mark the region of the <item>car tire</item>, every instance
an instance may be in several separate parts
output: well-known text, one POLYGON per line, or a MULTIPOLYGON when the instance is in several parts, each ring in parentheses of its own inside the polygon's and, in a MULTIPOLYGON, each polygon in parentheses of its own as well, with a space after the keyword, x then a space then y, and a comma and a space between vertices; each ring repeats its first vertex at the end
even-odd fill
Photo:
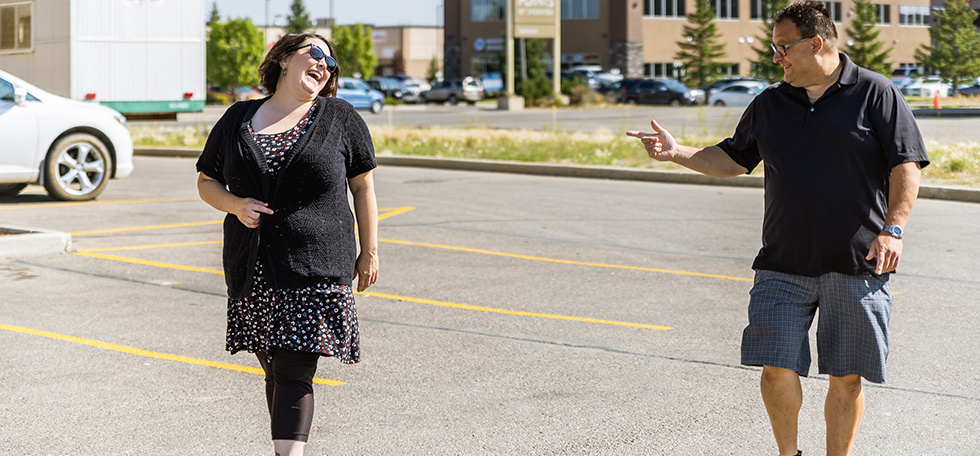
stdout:
POLYGON ((716 107, 724 107, 726 106, 725 102, 721 100, 717 100, 713 105, 716 107))
POLYGON ((49 151, 43 166, 44 187, 52 198, 64 201, 82 201, 94 199, 104 190, 108 182, 113 165, 111 156, 102 141, 92 135, 84 133, 74 133, 65 136, 56 141, 49 151))
POLYGON ((626 104, 630 105, 634 105, 638 104, 638 103, 637 99, 633 97, 630 97, 626 99, 626 104))
POLYGON ((372 113, 376 114, 380 113, 383 107, 383 103, 379 100, 375 100, 372 104, 370 109, 372 113))
POLYGON ((458 104, 458 99, 455 94, 453 94, 449 96, 448 100, 447 100, 449 104, 454 106, 458 104))
POLYGON ((15 196, 21 192, 28 185, 24 183, 12 183, 10 184, 0 184, 0 197, 11 196, 15 196))
POLYGON ((669 103, 671 107, 679 107, 683 104, 680 99, 676 98, 672 98, 669 103))

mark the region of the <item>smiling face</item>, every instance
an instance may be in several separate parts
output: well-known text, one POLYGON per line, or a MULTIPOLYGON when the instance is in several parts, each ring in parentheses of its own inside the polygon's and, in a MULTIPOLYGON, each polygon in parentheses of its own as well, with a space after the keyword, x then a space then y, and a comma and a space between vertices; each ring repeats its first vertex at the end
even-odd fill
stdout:
MULTIPOLYGON (((805 87, 812 84, 811 80, 815 75, 818 66, 815 56, 816 50, 812 42, 818 38, 814 37, 809 41, 805 41, 787 48, 785 56, 774 52, 773 62, 782 66, 784 71, 784 81, 795 87, 805 87)), ((806 37, 801 36, 796 24, 789 20, 784 20, 775 25, 773 32, 773 43, 778 46, 791 44, 806 37)))
POLYGON ((280 62, 280 66, 285 72, 279 79, 278 87, 298 92, 313 99, 324 89, 332 75, 326 66, 325 59, 316 59, 311 56, 312 49, 311 44, 317 47, 326 55, 332 57, 330 49, 322 40, 315 38, 308 38, 299 45, 299 49, 283 58, 280 62))

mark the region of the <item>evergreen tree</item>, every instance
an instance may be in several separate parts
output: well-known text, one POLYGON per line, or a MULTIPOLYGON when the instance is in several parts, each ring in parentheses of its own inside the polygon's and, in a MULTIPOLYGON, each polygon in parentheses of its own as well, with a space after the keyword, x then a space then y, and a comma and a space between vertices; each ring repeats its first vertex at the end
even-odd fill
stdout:
POLYGON ((916 60, 924 67, 935 69, 941 77, 951 83, 955 94, 961 82, 980 74, 980 34, 975 25, 978 13, 971 8, 967 0, 947 0, 942 9, 933 16, 933 24, 929 31, 931 40, 935 45, 922 45, 915 53, 916 60))
POLYGON ((878 40, 880 32, 876 25, 878 17, 875 5, 869 0, 855 0, 855 14, 846 32, 852 43, 842 46, 843 50, 854 63, 860 66, 887 76, 890 74, 891 65, 888 61, 888 57, 892 48, 884 49, 884 43, 878 40))
POLYGON ((371 29, 360 24, 346 26, 333 26, 332 31, 332 42, 336 51, 336 56, 342 76, 358 76, 364 79, 368 79, 374 75, 378 62, 371 36, 371 29))
POLYGON ((430 60, 426 76, 427 81, 431 84, 435 82, 440 72, 440 67, 439 62, 437 56, 433 55, 432 59, 430 60))
POLYGON ((210 26, 216 23, 220 22, 220 14, 219 14, 216 2, 212 3, 212 9, 210 14, 209 19, 206 24, 210 26))
POLYGON ((258 68, 264 56, 263 32, 247 18, 230 19, 226 22, 213 22, 206 46, 206 74, 209 81, 231 90, 239 86, 257 86, 260 82, 258 68))
POLYGON ((685 74, 682 82, 691 87, 703 87, 709 85, 715 78, 719 70, 730 65, 726 63, 720 63, 716 60, 726 56, 724 43, 718 43, 720 36, 714 20, 717 16, 710 0, 697 0, 695 11, 687 15, 687 19, 690 24, 683 27, 683 35, 686 39, 676 42, 680 48, 674 58, 684 62, 685 74))
POLYGON ((759 47, 753 47, 753 51, 757 54, 757 58, 752 64, 750 74, 754 77, 766 80, 770 82, 777 82, 783 79, 784 75, 782 68, 779 64, 773 62, 773 52, 771 47, 774 24, 771 20, 775 13, 789 5, 788 0, 762 0, 762 9, 761 16, 763 19, 763 24, 761 28, 762 35, 755 40, 759 47))
MULTIPOLYGON (((551 81, 547 78, 547 69, 545 61, 547 56, 546 43, 544 39, 536 38, 525 38, 526 69, 527 77, 523 78, 521 74, 516 74, 521 78, 516 83, 516 93, 528 100, 535 100, 544 98, 550 95, 553 90, 551 81)), ((519 62, 514 72, 520 73, 519 62)), ((514 47, 519 49, 519 45, 514 47)))
POLYGON ((290 6, 291 14, 287 16, 287 24, 285 28, 285 32, 292 34, 304 33, 313 29, 314 25, 306 10, 302 0, 294 0, 290 6))

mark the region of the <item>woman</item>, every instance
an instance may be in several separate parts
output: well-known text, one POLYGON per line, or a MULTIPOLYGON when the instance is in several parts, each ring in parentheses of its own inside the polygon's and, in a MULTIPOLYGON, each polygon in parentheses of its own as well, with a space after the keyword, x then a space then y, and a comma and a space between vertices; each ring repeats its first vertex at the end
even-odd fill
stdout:
POLYGON ((233 353, 243 350, 256 354, 266 374, 266 396, 271 419, 272 437, 276 455, 302 454, 312 424, 313 402, 312 381, 320 356, 333 356, 348 364, 359 362, 358 328, 351 286, 356 277, 359 292, 375 283, 378 272, 377 241, 377 208, 372 175, 376 164, 370 134, 361 116, 346 102, 335 98, 339 75, 333 47, 325 38, 314 34, 290 34, 277 41, 259 68, 263 87, 272 95, 264 99, 237 103, 230 107, 213 128, 197 165, 199 194, 204 201, 225 213, 223 259, 228 296, 227 349, 233 353), (348 187, 352 193, 361 253, 357 254, 354 222, 347 196, 348 187))

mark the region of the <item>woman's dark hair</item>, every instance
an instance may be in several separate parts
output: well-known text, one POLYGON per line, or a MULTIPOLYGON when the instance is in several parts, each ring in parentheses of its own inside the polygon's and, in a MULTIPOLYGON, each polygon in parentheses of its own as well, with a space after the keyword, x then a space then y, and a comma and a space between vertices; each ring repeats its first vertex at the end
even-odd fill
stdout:
MULTIPOLYGON (((303 42, 310 38, 316 38, 323 41, 329 49, 329 55, 336 59, 335 49, 330 41, 318 34, 312 33, 303 33, 301 34, 288 34, 279 39, 273 46, 266 55, 258 70, 261 80, 261 84, 270 95, 275 93, 282 70, 279 62, 297 50, 303 42)), ((326 97, 335 97, 338 88, 339 70, 339 61, 337 70, 331 73, 327 83, 321 91, 318 95, 326 97)))
POLYGON ((838 40, 837 30, 827 8, 823 3, 814 1, 803 1, 789 5, 775 14, 773 23, 778 24, 785 20, 789 20, 795 24, 802 38, 807 38, 820 35, 822 39, 836 47, 838 40))

